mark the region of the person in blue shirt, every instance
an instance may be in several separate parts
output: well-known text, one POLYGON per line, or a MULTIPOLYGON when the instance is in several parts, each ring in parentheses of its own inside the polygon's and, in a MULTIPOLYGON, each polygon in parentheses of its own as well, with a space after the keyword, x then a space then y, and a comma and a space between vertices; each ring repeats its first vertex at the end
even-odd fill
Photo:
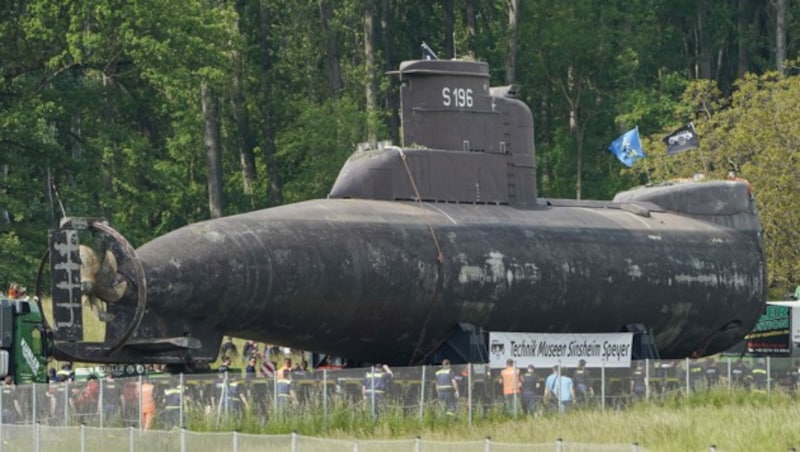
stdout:
POLYGON ((544 398, 550 401, 553 408, 558 408, 559 412, 565 412, 571 407, 575 399, 575 392, 573 380, 565 374, 561 372, 560 366, 554 365, 552 374, 547 377, 545 384, 544 398))

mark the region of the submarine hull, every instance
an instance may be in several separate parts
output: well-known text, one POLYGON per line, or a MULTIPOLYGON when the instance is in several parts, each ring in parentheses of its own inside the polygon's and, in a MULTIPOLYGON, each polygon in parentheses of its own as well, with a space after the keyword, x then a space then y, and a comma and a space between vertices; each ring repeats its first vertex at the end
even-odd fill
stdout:
POLYGON ((147 276, 149 310, 158 317, 182 319, 186 336, 197 325, 232 335, 360 360, 406 364, 424 361, 461 322, 494 331, 595 333, 624 331, 631 324, 641 324, 652 332, 662 358, 679 358, 717 353, 731 346, 753 326, 764 306, 764 266, 758 234, 726 227, 666 211, 631 212, 602 203, 519 209, 503 206, 417 203, 327 198, 192 224, 149 242, 137 250, 147 276))
POLYGON ((365 362, 413 365, 449 357, 453 363, 473 358, 462 353, 464 343, 479 343, 487 331, 590 333, 630 331, 651 334, 660 358, 679 358, 709 355, 731 347, 752 329, 765 305, 766 281, 760 226, 750 185, 738 181, 674 182, 622 192, 609 202, 540 198, 537 190, 533 116, 512 86, 491 87, 488 64, 463 60, 412 60, 399 66, 401 146, 381 142, 358 146, 342 168, 326 199, 309 201, 191 224, 150 241, 136 250, 103 221, 72 219, 50 239, 56 353, 70 360, 104 362, 206 363, 216 359, 223 333, 365 362), (78 243, 82 231, 99 231, 114 239, 120 271, 93 293, 115 294, 123 281, 127 291, 122 299, 106 296, 108 312, 104 342, 81 342, 81 295, 94 289, 84 279, 78 243))

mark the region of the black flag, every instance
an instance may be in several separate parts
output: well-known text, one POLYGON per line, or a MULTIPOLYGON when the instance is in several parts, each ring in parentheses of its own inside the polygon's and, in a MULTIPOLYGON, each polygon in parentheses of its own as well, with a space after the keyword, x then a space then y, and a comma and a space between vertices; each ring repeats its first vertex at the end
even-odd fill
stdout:
POLYGON ((422 59, 427 60, 438 60, 438 57, 432 49, 424 42, 423 42, 421 46, 422 50, 422 59))
POLYGON ((681 127, 662 139, 662 141, 667 145, 666 153, 669 155, 676 154, 691 149, 699 147, 698 137, 692 122, 685 126, 681 127))

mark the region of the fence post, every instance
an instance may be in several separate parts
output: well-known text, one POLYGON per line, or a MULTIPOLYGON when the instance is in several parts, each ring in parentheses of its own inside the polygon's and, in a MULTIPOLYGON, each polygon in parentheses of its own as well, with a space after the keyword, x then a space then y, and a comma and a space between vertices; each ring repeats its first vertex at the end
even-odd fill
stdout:
POLYGON ((645 362, 645 384, 646 396, 646 400, 650 401, 650 359, 646 357, 645 362))
POLYGON ((100 420, 99 425, 101 429, 104 427, 104 413, 105 411, 104 396, 105 378, 99 378, 99 398, 98 402, 99 414, 99 418, 100 420))
POLYGON ((606 399, 606 369, 605 364, 606 362, 604 357, 601 361, 601 411, 605 411, 606 399))
POLYGON ((484 452, 490 452, 491 450, 491 437, 486 437, 485 440, 484 445, 485 443, 484 452))
POLYGON ((732 388, 732 372, 731 357, 728 357, 727 364, 727 371, 728 389, 731 390, 732 388))
POLYGON ((422 451, 421 442, 421 437, 419 436, 418 435, 415 439, 415 452, 420 452, 422 451))
POLYGON ((513 384, 512 388, 513 392, 512 394, 513 416, 516 421, 518 418, 518 404, 519 376, 518 374, 519 370, 517 366, 517 362, 514 360, 513 367, 513 374, 512 372, 513 380, 513 384))
POLYGON ((370 396, 371 402, 371 410, 373 421, 377 420, 376 402, 375 397, 375 369, 374 365, 370 367, 371 371, 370 376, 371 398, 370 396))
POLYGON ((69 396, 70 392, 69 383, 70 383, 68 378, 64 383, 64 396, 63 403, 64 409, 63 407, 64 415, 64 426, 69 426, 69 396))
POLYGON ((425 383, 426 369, 425 365, 422 365, 422 372, 420 388, 420 403, 419 416, 420 422, 423 418, 424 412, 424 403, 425 383))
POLYGON ((328 401, 327 378, 327 369, 323 369, 323 413, 325 424, 327 427, 328 415, 328 401))
POLYGON ((179 429, 183 430, 184 426, 184 404, 185 402, 184 397, 185 393, 184 382, 184 375, 182 371, 179 375, 179 404, 180 402, 179 409, 179 426, 178 424, 179 429))
POLYGON ((293 431, 291 434, 291 452, 297 452, 297 433, 293 431))
POLYGON ((135 430, 133 426, 129 426, 129 452, 133 452, 135 451, 134 438, 134 434, 135 430))
POLYGON ((234 429, 232 438, 233 442, 233 452, 238 452, 238 431, 235 430, 234 429))
POLYGON ((767 355, 766 359, 767 363, 767 393, 769 394, 771 391, 771 385, 772 381, 771 374, 771 357, 767 355))
POLYGON ((358 441, 356 440, 354 440, 353 447, 353 452, 358 452, 359 448, 358 447, 358 441))
POLYGON ((86 438, 85 425, 83 422, 80 427, 80 448, 81 452, 85 452, 86 450, 86 438))
POLYGON ((273 376, 273 397, 274 419, 278 419, 279 414, 278 397, 278 384, 279 374, 282 378, 283 374, 283 368, 277 369, 273 376))
POLYGON ((36 384, 34 381, 31 386, 32 396, 32 404, 31 402, 32 416, 31 414, 32 423, 36 423, 37 421, 37 411, 36 390, 36 384))
POLYGON ((562 438, 558 438, 556 442, 556 451, 559 452, 563 452, 563 442, 562 438))
POLYGON ((185 428, 181 428, 180 433, 180 451, 182 452, 186 452, 186 430, 185 428))
POLYGON ((138 413, 139 429, 141 430, 143 427, 143 418, 142 420, 143 414, 143 379, 142 375, 138 375, 138 413))
MULTIPOLYGON (((3 422, 1 414, 0 416, 0 452, 4 452, 4 449, 3 442, 2 438, 4 438, 3 431, 3 422)), ((0 410, 2 410, 3 404, 3 391, 0 387, 0 410)))
POLYGON ((686 360, 685 373, 686 377, 685 378, 686 392, 687 396, 691 393, 690 386, 690 360, 687 356, 686 360))
POLYGON ((34 430, 34 448, 36 452, 38 452, 41 450, 40 437, 41 432, 40 431, 40 426, 37 422, 36 424, 33 424, 34 430))
MULTIPOLYGON (((219 397, 217 405, 217 410, 216 425, 219 426, 222 418, 223 410, 226 416, 228 411, 227 409, 228 393, 228 372, 227 370, 224 372, 222 385, 220 386, 219 397)), ((277 411, 277 405, 276 408, 277 411)))
POLYGON ((468 380, 468 421, 469 427, 472 428, 473 416, 472 390, 472 364, 468 362, 467 366, 468 374, 467 376, 468 380))
POLYGON ((639 451, 638 442, 634 442, 633 444, 632 442, 632 452, 637 452, 639 451))

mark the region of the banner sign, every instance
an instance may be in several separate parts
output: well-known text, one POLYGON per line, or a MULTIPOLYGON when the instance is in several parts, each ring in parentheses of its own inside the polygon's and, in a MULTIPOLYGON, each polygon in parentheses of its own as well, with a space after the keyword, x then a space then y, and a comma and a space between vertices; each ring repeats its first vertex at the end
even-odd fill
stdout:
POLYGON ((544 368, 559 364, 566 367, 576 367, 581 359, 586 360, 586 367, 612 367, 621 368, 630 367, 633 333, 556 334, 539 333, 490 332, 490 368, 505 368, 507 359, 512 359, 517 367, 524 368, 531 364, 538 368, 544 368))
POLYGON ((768 305, 751 333, 745 336, 746 346, 746 352, 752 354, 778 356, 790 356, 792 353, 792 337, 793 333, 791 312, 794 308, 788 306, 774 305, 768 305))

